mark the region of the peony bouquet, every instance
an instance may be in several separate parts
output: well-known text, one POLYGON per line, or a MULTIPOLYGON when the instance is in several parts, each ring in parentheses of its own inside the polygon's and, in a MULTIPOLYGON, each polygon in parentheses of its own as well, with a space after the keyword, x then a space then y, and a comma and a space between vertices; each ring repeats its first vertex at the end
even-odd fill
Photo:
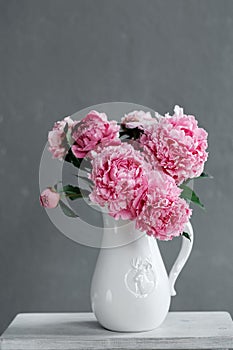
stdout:
POLYGON ((202 207, 203 206, 198 197, 188 184, 191 179, 208 176, 204 171, 204 165, 207 159, 207 132, 199 126, 194 116, 184 114, 183 109, 178 106, 175 106, 173 115, 160 116, 157 112, 153 117, 150 112, 134 111, 124 116, 119 124, 115 121, 109 121, 106 114, 92 110, 80 121, 73 121, 69 116, 56 123, 48 135, 49 150, 54 158, 68 162, 79 169, 77 176, 87 183, 88 189, 79 188, 77 178, 77 186, 57 184, 44 190, 41 194, 40 199, 41 205, 48 208, 54 208, 59 205, 65 214, 72 217, 79 216, 63 202, 64 197, 74 200, 85 196, 89 201, 107 209, 108 214, 116 219, 131 220, 135 221, 136 228, 160 240, 170 240, 174 237, 183 235, 190 239, 189 235, 184 231, 184 227, 190 218, 192 211, 189 206, 190 201, 202 207))

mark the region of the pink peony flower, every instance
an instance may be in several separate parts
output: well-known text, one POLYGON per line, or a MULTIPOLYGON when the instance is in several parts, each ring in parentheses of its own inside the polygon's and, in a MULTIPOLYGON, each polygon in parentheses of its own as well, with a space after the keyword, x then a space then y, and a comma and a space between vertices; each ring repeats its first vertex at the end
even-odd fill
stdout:
POLYGON ((96 111, 90 111, 88 115, 74 126, 72 133, 72 138, 74 139, 74 143, 72 147, 72 151, 74 155, 78 158, 83 158, 88 155, 90 157, 94 156, 88 153, 91 151, 95 151, 98 153, 104 147, 108 146, 112 144, 118 144, 121 142, 118 137, 119 137, 119 131, 120 127, 118 126, 116 121, 108 121, 105 113, 100 113, 96 111))
POLYGON ((142 129, 143 129, 144 126, 149 125, 150 125, 156 122, 156 119, 152 117, 150 112, 145 112, 141 110, 142 111, 134 111, 127 114, 122 118, 121 123, 124 126, 129 129, 137 128, 142 129))
POLYGON ((90 196, 90 199, 101 206, 107 206, 110 215, 117 219, 135 219, 142 209, 143 203, 143 197, 147 189, 148 181, 144 164, 144 160, 139 151, 137 151, 130 145, 123 142, 121 146, 111 146, 104 148, 102 152, 92 161, 93 168, 91 178, 94 184, 94 189, 90 196))
POLYGON ((179 197, 181 190, 177 187, 173 178, 160 171, 151 171, 148 186, 148 191, 146 195, 145 203, 141 211, 136 219, 136 227, 142 231, 144 231, 149 235, 161 240, 170 240, 173 238, 182 234, 185 225, 188 221, 192 212, 185 200, 179 197))
POLYGON ((106 140, 98 144, 93 150, 88 153, 88 159, 89 157, 92 161, 97 155, 103 151, 103 148, 110 146, 119 146, 121 144, 121 140, 118 138, 110 140, 106 140))
POLYGON ((66 124, 68 127, 68 129, 70 132, 74 123, 72 119, 70 117, 66 117, 61 121, 56 122, 53 127, 52 131, 49 132, 48 137, 48 141, 50 146, 49 149, 53 156, 53 158, 62 159, 64 158, 67 153, 69 149, 69 145, 68 144, 66 135, 65 130, 66 124))
POLYGON ((145 128, 144 132, 139 141, 144 145, 144 149, 151 157, 152 155, 157 166, 161 166, 165 172, 174 178, 177 184, 180 184, 187 179, 197 177, 203 172, 204 164, 207 159, 208 155, 206 151, 207 147, 207 132, 203 129, 198 127, 198 124, 194 116, 183 114, 183 109, 178 106, 175 106, 173 116, 166 115, 165 117, 159 119, 158 123, 145 128))
POLYGON ((40 198, 40 202, 41 206, 48 208, 53 208, 57 207, 58 204, 60 199, 60 195, 51 188, 47 188, 41 193, 40 198))

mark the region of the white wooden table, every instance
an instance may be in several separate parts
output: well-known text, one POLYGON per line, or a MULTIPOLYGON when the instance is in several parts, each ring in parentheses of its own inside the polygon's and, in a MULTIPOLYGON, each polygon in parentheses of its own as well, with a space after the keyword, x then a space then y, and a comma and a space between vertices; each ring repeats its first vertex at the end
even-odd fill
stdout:
POLYGON ((19 314, 16 317, 1 337, 0 350, 63 350, 94 349, 98 350, 107 349, 178 349, 228 349, 233 348, 233 324, 230 315, 225 312, 171 312, 161 327, 149 332, 133 333, 122 333, 112 332, 102 328, 97 322, 92 313, 68 313, 28 314, 19 314))

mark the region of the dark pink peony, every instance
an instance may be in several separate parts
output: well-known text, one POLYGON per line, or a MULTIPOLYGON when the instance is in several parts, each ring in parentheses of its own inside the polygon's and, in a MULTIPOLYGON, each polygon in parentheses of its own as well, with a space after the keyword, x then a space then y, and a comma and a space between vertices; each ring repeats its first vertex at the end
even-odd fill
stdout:
POLYGON ((156 165, 161 167, 168 174, 174 178, 177 184, 180 184, 187 179, 197 177, 203 172, 204 164, 207 159, 208 155, 206 151, 207 147, 207 132, 203 129, 198 127, 198 124, 194 116, 183 114, 183 109, 178 106, 175 106, 173 116, 166 115, 165 117, 160 118, 156 124, 146 127, 140 141, 149 157, 154 157, 154 161, 156 165))
POLYGON ((91 178, 94 184, 94 189, 90 196, 90 199, 101 206, 107 206, 110 215, 117 219, 135 219, 142 209, 143 203, 143 196, 147 190, 148 182, 144 160, 139 151, 137 151, 130 145, 123 142, 121 146, 111 146, 104 148, 102 152, 98 154, 92 162, 93 168, 91 178))
POLYGON ((192 212, 185 200, 179 197, 181 191, 177 186, 171 177, 160 171, 152 171, 150 174, 148 186, 148 191, 146 195, 146 199, 142 209, 136 219, 136 227, 142 231, 146 232, 149 235, 161 240, 170 240, 173 238, 182 234, 185 225, 188 221, 192 212))
POLYGON ((105 113, 100 113, 96 111, 90 111, 87 116, 75 125, 72 132, 72 136, 74 143, 72 147, 72 151, 74 155, 78 158, 83 158, 86 156, 93 157, 93 156, 94 152, 99 153, 102 149, 102 148, 107 146, 112 145, 120 144, 119 133, 120 126, 119 128, 116 121, 108 121, 105 113), (92 151, 93 153, 87 154, 92 151))

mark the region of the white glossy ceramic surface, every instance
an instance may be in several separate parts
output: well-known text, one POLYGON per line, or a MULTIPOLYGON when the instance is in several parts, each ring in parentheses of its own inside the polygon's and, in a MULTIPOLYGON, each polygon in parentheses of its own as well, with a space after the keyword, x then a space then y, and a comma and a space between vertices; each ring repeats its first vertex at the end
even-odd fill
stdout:
POLYGON ((191 235, 191 242, 184 238, 179 255, 168 277, 156 240, 140 232, 135 229, 135 223, 131 221, 121 227, 123 221, 117 221, 106 215, 104 221, 103 246, 106 247, 111 240, 116 241, 116 235, 120 236, 121 245, 110 248, 101 248, 92 281, 91 290, 91 297, 92 309, 97 319, 102 326, 113 331, 126 332, 134 332, 150 330, 159 326, 164 320, 169 310, 171 295, 175 295, 174 284, 188 257, 191 251, 193 242, 193 231, 190 223, 187 224, 186 231, 191 235), (136 235, 137 239, 132 241, 136 235), (125 239, 126 244, 123 244, 125 239))

